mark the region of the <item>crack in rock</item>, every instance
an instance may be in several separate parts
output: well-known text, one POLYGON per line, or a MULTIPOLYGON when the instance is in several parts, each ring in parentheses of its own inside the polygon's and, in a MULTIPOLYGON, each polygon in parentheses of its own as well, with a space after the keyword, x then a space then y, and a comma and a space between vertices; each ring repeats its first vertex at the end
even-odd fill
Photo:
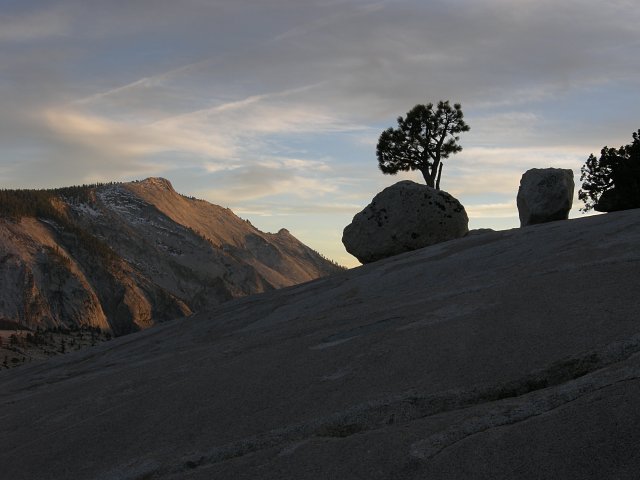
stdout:
POLYGON ((510 382, 467 389, 456 389, 425 395, 410 393, 361 404, 329 416, 259 434, 215 448, 204 454, 183 459, 180 464, 167 468, 167 473, 174 474, 240 457, 258 451, 276 447, 283 451, 312 437, 343 438, 395 425, 399 425, 436 415, 465 409, 488 407, 485 411, 474 414, 471 410, 464 420, 453 425, 448 429, 430 436, 411 445, 409 454, 415 458, 425 460, 433 457, 448 447, 472 435, 497 427, 516 423, 552 410, 585 395, 621 381, 628 381, 638 378, 638 369, 629 369, 621 378, 611 379, 609 375, 594 375, 607 367, 625 360, 640 352, 640 333, 625 341, 619 341, 578 356, 561 359, 547 367, 510 382))
POLYGON ((535 392, 518 402, 502 402, 485 412, 468 418, 444 431, 433 435, 424 440, 413 443, 410 448, 410 455, 421 460, 431 459, 447 448, 456 444, 471 436, 482 433, 491 429, 514 424, 554 410, 583 396, 619 383, 640 379, 637 372, 633 372, 616 381, 601 385, 596 381, 583 379, 543 392, 535 392))

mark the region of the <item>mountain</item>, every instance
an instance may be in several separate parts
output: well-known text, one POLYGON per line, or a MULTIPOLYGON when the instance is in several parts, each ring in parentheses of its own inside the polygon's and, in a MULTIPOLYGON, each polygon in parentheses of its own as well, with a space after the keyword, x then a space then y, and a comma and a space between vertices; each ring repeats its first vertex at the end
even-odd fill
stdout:
POLYGON ((150 178, 140 182, 63 188, 55 190, 7 190, 0 192, 0 281, 3 287, 0 293, 0 320, 29 328, 79 325, 97 327, 119 335, 145 328, 156 323, 190 314, 234 298, 288 286, 338 272, 342 269, 303 244, 284 229, 275 234, 262 232, 237 216, 229 209, 178 194, 167 179, 150 178))
POLYGON ((442 479, 637 478, 640 467, 640 321, 638 317, 640 274, 640 209, 475 235, 403 254, 305 284, 226 302, 181 321, 168 323, 85 350, 0 372, 0 427, 2 476, 13 479, 253 479, 442 479))

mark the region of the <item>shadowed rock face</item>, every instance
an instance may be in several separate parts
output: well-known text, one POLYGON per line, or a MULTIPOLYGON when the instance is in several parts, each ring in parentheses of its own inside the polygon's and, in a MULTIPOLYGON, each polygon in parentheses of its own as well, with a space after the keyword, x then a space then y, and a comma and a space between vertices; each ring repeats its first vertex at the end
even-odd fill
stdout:
POLYGON ((51 197, 51 203, 58 213, 55 217, 25 216, 18 220, 0 216, 0 317, 30 328, 79 325, 92 325, 121 335, 134 331, 242 296, 300 283, 336 272, 340 269, 303 244, 285 230, 272 234, 260 231, 225 208, 178 194, 166 179, 152 178, 139 182, 82 188, 82 199, 60 195, 51 197))
POLYGON ((533 168, 524 173, 521 179, 517 197, 517 203, 521 227, 553 221, 567 219, 572 205, 574 189, 573 171, 569 169, 548 168, 544 169, 537 169, 533 168))
POLYGON ((2 475, 12 479, 207 479, 216 478, 307 479, 388 479, 599 478, 636 479, 640 463, 640 410, 640 323, 637 312, 640 277, 640 211, 635 210, 466 237, 400 255, 307 284, 231 301, 180 322, 172 322, 80 352, 0 373, 0 426, 2 475))
POLYGON ((344 229, 342 241, 347 251, 353 255, 362 263, 369 263, 398 254, 464 236, 468 231, 468 216, 459 201, 446 192, 410 181, 401 181, 385 189, 374 197, 371 203, 354 217, 352 223, 344 229))

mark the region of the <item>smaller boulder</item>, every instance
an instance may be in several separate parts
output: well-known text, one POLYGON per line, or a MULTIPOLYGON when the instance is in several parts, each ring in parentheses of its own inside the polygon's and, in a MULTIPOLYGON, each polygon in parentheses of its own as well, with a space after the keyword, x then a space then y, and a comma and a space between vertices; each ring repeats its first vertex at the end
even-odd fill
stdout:
POLYGON ((536 224, 567 219, 573 202, 574 184, 573 170, 569 169, 548 168, 544 169, 534 169, 527 170, 522 176, 517 196, 517 204, 521 227, 536 224))
POLYGON ((352 223, 344 229, 342 241, 347 251, 354 256, 362 263, 369 263, 401 253, 428 246, 437 243, 465 236, 468 231, 468 218, 465 210, 458 200, 446 192, 410 181, 401 181, 385 189, 374 197, 371 203, 354 217, 352 223))

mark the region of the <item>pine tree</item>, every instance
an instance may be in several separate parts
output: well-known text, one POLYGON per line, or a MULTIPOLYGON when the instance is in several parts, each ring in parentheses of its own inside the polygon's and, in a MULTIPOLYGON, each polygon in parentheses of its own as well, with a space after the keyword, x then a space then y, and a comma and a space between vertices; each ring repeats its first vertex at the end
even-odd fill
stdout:
POLYGON ((586 212, 592 209, 603 212, 609 212, 634 208, 640 208, 640 130, 632 134, 632 143, 616 149, 605 146, 602 150, 599 158, 591 154, 581 169, 581 176, 582 186, 577 197, 586 204, 581 210, 586 212))
POLYGON ((398 117, 398 129, 389 128, 380 135, 377 147, 377 156, 380 170, 385 174, 395 174, 399 171, 419 170, 428 186, 439 189, 442 170, 442 160, 462 150, 461 146, 456 143, 459 139, 458 133, 469 131, 470 127, 464 122, 461 105, 456 103, 452 108, 448 101, 439 101, 435 112, 432 103, 426 105, 418 104, 407 113, 406 118, 398 117))

